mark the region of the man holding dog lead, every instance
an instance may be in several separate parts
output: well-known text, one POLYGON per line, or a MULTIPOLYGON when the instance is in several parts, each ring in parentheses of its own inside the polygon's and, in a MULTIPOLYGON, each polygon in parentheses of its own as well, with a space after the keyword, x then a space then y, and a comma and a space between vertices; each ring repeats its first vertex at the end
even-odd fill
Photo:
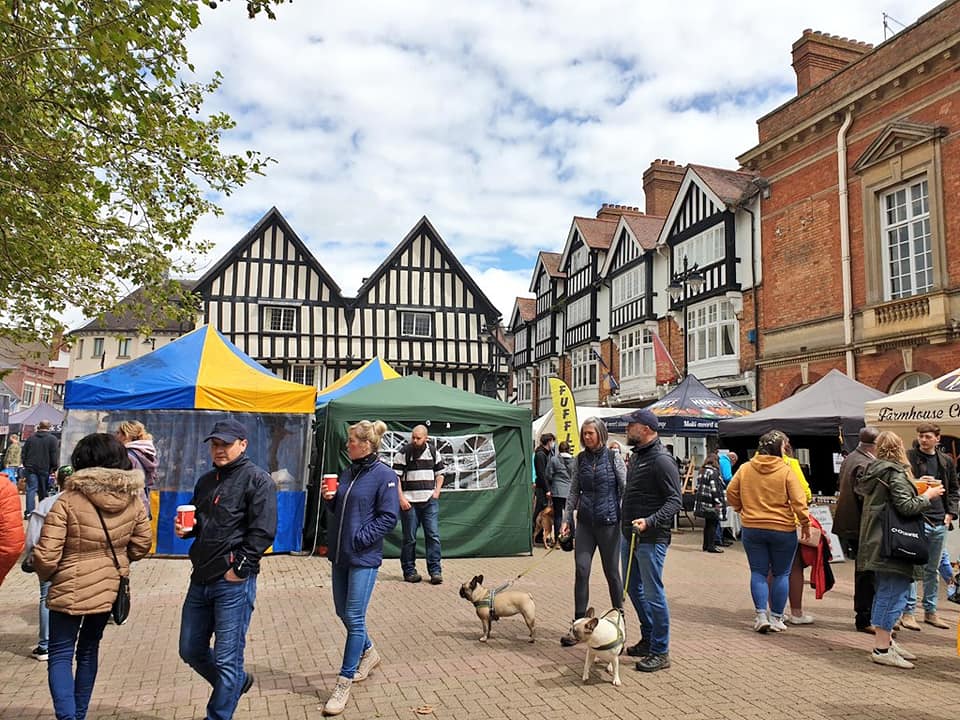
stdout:
POLYGON ((441 560, 441 547, 439 531, 439 497, 444 479, 444 466, 434 443, 429 441, 427 427, 419 424, 412 431, 410 440, 394 457, 393 468, 397 474, 401 522, 402 528, 401 565, 404 581, 417 584, 422 579, 416 569, 416 541, 418 526, 423 526, 427 568, 431 584, 438 585, 442 583, 441 560))
POLYGON ((623 570, 626 575, 630 555, 631 537, 635 535, 632 565, 627 583, 627 590, 641 623, 641 641, 627 649, 627 654, 641 658, 636 664, 637 671, 652 672, 669 668, 669 611, 662 579, 663 568, 670 540, 673 518, 681 510, 681 488, 677 464, 661 443, 658 435, 659 421, 656 415, 648 409, 640 409, 626 416, 628 444, 633 447, 622 505, 622 531, 625 541, 622 545, 623 570))

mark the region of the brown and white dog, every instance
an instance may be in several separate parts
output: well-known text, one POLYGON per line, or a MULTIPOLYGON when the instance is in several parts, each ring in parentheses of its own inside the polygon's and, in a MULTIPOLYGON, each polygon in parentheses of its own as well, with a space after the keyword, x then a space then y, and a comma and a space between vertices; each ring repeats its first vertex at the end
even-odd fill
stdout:
POLYGON ((530 632, 529 642, 534 642, 535 613, 535 604, 530 594, 518 591, 505 590, 493 593, 482 585, 483 575, 478 575, 468 582, 463 583, 458 594, 473 604, 482 625, 483 634, 479 638, 480 642, 486 642, 490 635, 492 622, 502 617, 506 617, 518 614, 522 615, 530 632))
POLYGON ((554 511, 552 505, 548 504, 536 517, 533 533, 534 537, 542 531, 542 534, 544 547, 552 548, 555 544, 554 521, 554 511))
POLYGON ((612 685, 621 686, 619 671, 619 657, 625 642, 624 618, 622 612, 613 608, 600 617, 595 617, 594 608, 589 608, 585 617, 575 620, 571 628, 571 632, 578 642, 586 641, 587 649, 582 678, 586 682, 589 678, 591 665, 598 660, 608 662, 607 670, 612 673, 612 685))

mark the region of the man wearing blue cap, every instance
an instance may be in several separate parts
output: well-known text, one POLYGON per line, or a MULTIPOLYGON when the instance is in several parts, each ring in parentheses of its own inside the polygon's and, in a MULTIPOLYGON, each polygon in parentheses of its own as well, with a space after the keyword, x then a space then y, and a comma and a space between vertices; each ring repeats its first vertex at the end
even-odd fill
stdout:
POLYGON ((195 524, 188 529, 175 522, 175 532, 180 538, 194 538, 189 552, 193 568, 188 592, 183 605, 179 649, 180 657, 214 688, 206 709, 208 720, 228 720, 232 718, 241 695, 249 690, 254 681, 253 675, 244 671, 243 658, 246 634, 254 605, 260 558, 274 540, 277 526, 277 506, 276 487, 270 475, 251 461, 245 453, 248 444, 246 428, 235 419, 218 421, 204 441, 209 441, 213 468, 198 480, 190 504, 195 506, 195 524), (209 644, 215 635, 213 649, 209 644))
POLYGON ((627 649, 627 654, 640 658, 636 665, 637 671, 652 672, 669 668, 669 611, 662 580, 662 573, 668 547, 670 543, 673 518, 681 508, 681 488, 677 464, 661 443, 658 435, 659 421, 656 415, 648 409, 640 409, 626 416, 628 444, 633 447, 622 505, 622 533, 626 541, 622 545, 624 574, 627 570, 631 536, 635 534, 633 560, 627 590, 641 623, 641 640, 627 649))

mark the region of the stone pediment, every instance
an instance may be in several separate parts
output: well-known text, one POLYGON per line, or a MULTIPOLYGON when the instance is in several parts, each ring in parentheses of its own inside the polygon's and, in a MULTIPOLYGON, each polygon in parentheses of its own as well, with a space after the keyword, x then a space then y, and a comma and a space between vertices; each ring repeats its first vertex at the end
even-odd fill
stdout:
POLYGON ((886 160, 891 157, 898 155, 913 147, 945 136, 947 132, 946 127, 901 121, 895 121, 887 125, 884 129, 853 165, 853 171, 858 173, 875 164, 886 160))

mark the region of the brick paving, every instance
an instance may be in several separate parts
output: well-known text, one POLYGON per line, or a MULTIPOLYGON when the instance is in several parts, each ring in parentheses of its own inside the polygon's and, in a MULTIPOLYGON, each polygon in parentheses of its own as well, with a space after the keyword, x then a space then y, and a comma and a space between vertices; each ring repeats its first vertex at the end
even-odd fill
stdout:
MULTIPOLYGON (((537 643, 526 643, 524 622, 517 616, 496 622, 489 644, 479 644, 480 625, 471 606, 457 595, 460 582, 482 572, 490 585, 506 581, 545 555, 541 548, 531 557, 445 560, 443 586, 404 584, 396 559, 384 563, 369 613, 370 631, 385 661, 367 681, 355 686, 344 718, 370 718, 611 718, 655 717, 659 720, 842 718, 857 720, 953 718, 960 671, 953 630, 904 631, 903 644, 923 658, 914 672, 882 668, 867 661, 870 637, 852 631, 852 562, 834 565, 838 585, 819 602, 808 588, 805 609, 816 616, 816 624, 765 636, 753 633, 746 561, 738 543, 721 556, 700 553, 700 533, 677 533, 664 571, 673 620, 672 668, 650 675, 634 672, 632 661, 621 668, 623 687, 615 689, 599 666, 585 685, 580 679, 584 649, 558 645, 572 611, 573 554, 553 551, 516 585, 534 596, 537 606, 537 643), (419 717, 415 709, 430 704, 433 714, 419 717)), ((335 682, 345 634, 333 611, 326 559, 282 556, 265 560, 247 646, 247 668, 257 675, 257 685, 241 699, 236 718, 314 719, 335 682)), ((133 567, 134 611, 126 627, 108 626, 102 643, 100 672, 89 717, 131 720, 181 720, 203 717, 208 688, 177 656, 179 611, 190 568, 186 560, 149 558, 133 567)), ((53 718, 46 680, 46 665, 28 657, 36 638, 36 579, 14 569, 0 590, 0 719, 53 718)), ((597 558, 590 597, 604 610, 607 602, 597 558)), ((942 613, 955 629, 959 606, 943 601, 942 613)), ((636 619, 628 609, 628 635, 631 643, 638 637, 636 619)))

